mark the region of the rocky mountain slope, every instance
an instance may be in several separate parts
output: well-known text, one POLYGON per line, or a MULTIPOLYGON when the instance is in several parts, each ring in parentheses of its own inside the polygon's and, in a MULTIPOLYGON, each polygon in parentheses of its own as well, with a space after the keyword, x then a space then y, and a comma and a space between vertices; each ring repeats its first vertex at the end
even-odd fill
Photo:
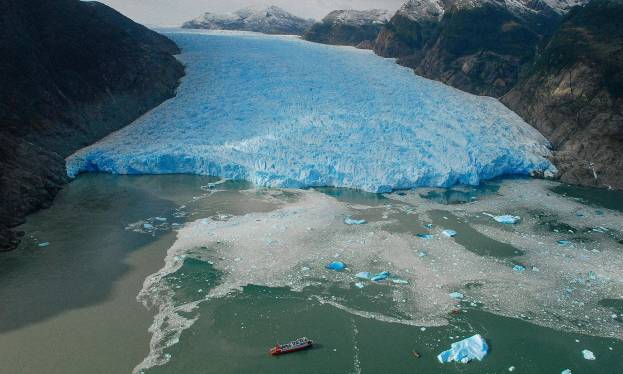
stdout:
POLYGON ((501 100, 550 139, 556 149, 554 160, 561 172, 561 179, 566 182, 623 189, 623 2, 593 1, 585 7, 572 9, 564 19, 556 32, 546 45, 523 79, 508 93, 501 100))
POLYGON ((301 35, 313 24, 313 20, 304 19, 296 16, 276 6, 270 6, 268 7, 247 7, 239 10, 233 13, 224 14, 206 13, 202 16, 183 24, 182 28, 195 29, 224 30, 235 30, 259 32, 269 34, 282 34, 301 35))
POLYGON ((586 6, 584 0, 552 0, 540 1, 518 0, 495 1, 489 0, 409 0, 379 33, 374 50, 382 56, 397 57, 399 63, 413 68, 417 74, 440 81, 472 93, 497 97, 547 137, 555 147, 554 159, 563 181, 585 185, 623 189, 623 158, 621 154, 623 125, 621 100, 623 67, 622 16, 623 3, 619 0, 593 0, 586 6))
POLYGON ((497 97, 507 92, 516 83, 524 65, 532 61, 539 43, 552 33, 560 16, 558 11, 541 2, 515 1, 500 2, 484 0, 409 0, 394 16, 389 23, 380 33, 374 49, 379 55, 399 58, 399 63, 413 68, 417 74, 446 83, 469 92, 497 97))
POLYGON ((328 44, 357 46, 361 48, 373 49, 374 42, 381 29, 389 20, 391 16, 390 12, 386 10, 375 9, 366 11, 352 10, 336 10, 331 12, 320 22, 314 24, 303 35, 304 39, 311 41, 328 44))
POLYGON ((172 41, 130 20, 108 7, 96 2, 84 2, 76 0, 32 0, 27 2, 19 0, 5 0, 0 3, 0 93, 0 191, 2 198, 0 205, 0 250, 13 248, 18 239, 9 229, 21 223, 26 214, 47 206, 66 180, 65 157, 77 150, 124 126, 174 94, 180 77, 184 74, 184 67, 172 56, 180 51, 172 41))

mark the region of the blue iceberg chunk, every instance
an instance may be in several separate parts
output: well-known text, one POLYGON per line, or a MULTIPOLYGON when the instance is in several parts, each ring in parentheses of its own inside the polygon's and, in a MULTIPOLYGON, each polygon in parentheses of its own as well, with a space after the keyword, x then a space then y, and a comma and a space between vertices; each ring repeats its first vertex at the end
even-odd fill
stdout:
POLYGON ((417 237, 425 239, 432 239, 434 236, 431 234, 419 233, 415 235, 417 236, 417 237))
POLYGON ((513 268, 514 271, 519 272, 523 272, 525 271, 525 267, 521 265, 514 265, 513 268))
POLYGON ((366 220, 360 219, 360 220, 349 218, 351 217, 348 217, 344 219, 344 223, 348 225, 359 225, 366 224, 367 222, 366 220))
POLYGON ((385 271, 384 271, 377 274, 373 277, 372 276, 371 280, 376 282, 385 280, 386 279, 389 277, 389 272, 385 271))
POLYGON ((486 213, 484 213, 484 214, 493 218, 496 222, 504 224, 515 224, 520 221, 521 217, 517 216, 509 215, 502 215, 496 216, 486 213))
POLYGON ((558 240, 558 244, 563 246, 571 244, 572 242, 568 240, 558 240))
POLYGON ((450 298, 454 299, 455 300, 462 300, 464 296, 462 293, 458 292, 453 292, 449 294, 450 298))
POLYGON ((457 232, 453 230, 447 229, 442 231, 442 234, 448 237, 453 237, 457 235, 457 232))
POLYGON ((437 357, 440 363, 448 363, 453 361, 457 362, 466 363, 474 359, 481 361, 487 354, 489 350, 487 343, 479 334, 473 336, 452 344, 450 349, 439 354, 437 357))
POLYGON ((360 279, 364 279, 368 280, 372 278, 372 276, 370 272, 360 272, 355 275, 355 276, 360 279))
POLYGON ((343 270, 347 267, 346 266, 343 262, 339 261, 334 261, 327 265, 326 266, 327 269, 338 271, 343 270))

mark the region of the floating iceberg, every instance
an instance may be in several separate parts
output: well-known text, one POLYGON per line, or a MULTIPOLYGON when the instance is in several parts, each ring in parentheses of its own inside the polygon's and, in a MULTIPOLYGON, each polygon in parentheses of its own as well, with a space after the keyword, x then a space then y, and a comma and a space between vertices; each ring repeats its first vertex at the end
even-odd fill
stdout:
POLYGON ((39 247, 46 247, 50 245, 50 243, 48 242, 41 242, 43 243, 39 243, 38 246, 39 247))
POLYGON ((331 270, 340 271, 345 269, 346 267, 346 266, 343 262, 339 261, 334 261, 336 262, 331 262, 330 264, 326 265, 326 268, 331 270))
POLYGON ((360 272, 355 275, 355 276, 360 279, 364 279, 368 280, 372 278, 372 276, 370 272, 360 272))
POLYGON ((344 223, 348 225, 359 225, 366 224, 367 222, 366 220, 360 219, 360 220, 349 218, 351 217, 348 217, 344 219, 344 223))
POLYGON ((457 235, 457 232, 453 230, 447 229, 445 230, 443 230, 442 233, 444 235, 447 237, 453 237, 457 235))
POLYGON ((513 270, 517 272, 524 272, 526 268, 524 266, 520 265, 519 266, 518 264, 513 266, 513 270))
POLYGON ((501 215, 497 216, 487 213, 483 214, 493 218, 496 222, 504 224, 516 224, 521 218, 522 217, 510 215, 501 215))
POLYGON ((450 349, 439 354, 437 357, 440 363, 448 363, 453 361, 457 362, 466 363, 474 359, 480 361, 488 354, 488 346, 485 340, 478 334, 473 336, 452 344, 450 349))
POLYGON ((412 70, 363 50, 310 43, 296 38, 245 33, 178 31, 167 33, 182 49, 181 60, 186 66, 186 73, 176 95, 131 124, 67 158, 67 174, 73 177, 83 172, 107 172, 117 174, 158 174, 187 173, 248 180, 259 186, 298 188, 310 186, 338 186, 380 192, 424 186, 448 186, 458 183, 476 185, 482 180, 506 174, 526 174, 556 170, 548 160, 550 153, 546 139, 496 99, 469 94, 413 74, 412 70))
POLYGON ((418 237, 424 239, 431 239, 435 236, 431 234, 419 233, 415 235, 418 237))
POLYGON ((377 274, 371 278, 372 281, 377 282, 385 280, 389 277, 389 272, 385 271, 384 271, 377 274))
POLYGON ((595 360, 596 358, 596 357, 592 351, 588 350, 584 349, 586 350, 582 350, 582 354, 584 358, 584 359, 589 360, 595 360))
POLYGON ((450 298, 454 299, 455 300, 461 300, 465 297, 464 296, 462 293, 458 292, 453 292, 449 294, 450 298))

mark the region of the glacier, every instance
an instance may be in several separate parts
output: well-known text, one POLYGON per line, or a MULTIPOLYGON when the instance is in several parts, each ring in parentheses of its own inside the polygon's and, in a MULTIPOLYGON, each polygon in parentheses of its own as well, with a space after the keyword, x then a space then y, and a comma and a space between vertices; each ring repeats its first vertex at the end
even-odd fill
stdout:
POLYGON ((167 30, 166 34, 180 46, 183 52, 178 58, 186 65, 186 73, 175 97, 163 103, 128 126, 66 158, 67 172, 70 178, 84 172, 105 172, 117 174, 156 174, 189 173, 248 180, 259 186, 298 188, 317 186, 347 187, 380 192, 424 186, 450 186, 457 183, 476 185, 482 180, 510 174, 552 173, 556 171, 549 159, 549 144, 543 136, 495 99, 472 95, 416 75, 409 69, 364 50, 311 43, 292 36, 274 36, 243 32, 167 30))

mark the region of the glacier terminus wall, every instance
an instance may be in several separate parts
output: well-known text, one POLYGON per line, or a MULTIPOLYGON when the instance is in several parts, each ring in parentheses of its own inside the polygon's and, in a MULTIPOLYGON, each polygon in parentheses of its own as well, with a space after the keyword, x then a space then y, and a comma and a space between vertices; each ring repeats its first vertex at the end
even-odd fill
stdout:
POLYGON ((416 76, 413 72, 369 51, 310 43, 293 37, 237 32, 172 30, 166 33, 183 49, 180 58, 188 71, 175 96, 130 125, 67 158, 67 173, 72 177, 84 172, 105 172, 121 174, 143 174, 190 173, 248 180, 259 186, 284 187, 330 186, 349 187, 378 192, 422 186, 449 186, 457 183, 476 184, 481 180, 508 174, 554 173, 555 169, 549 161, 548 143, 545 138, 495 99, 468 94, 445 85, 416 76))

